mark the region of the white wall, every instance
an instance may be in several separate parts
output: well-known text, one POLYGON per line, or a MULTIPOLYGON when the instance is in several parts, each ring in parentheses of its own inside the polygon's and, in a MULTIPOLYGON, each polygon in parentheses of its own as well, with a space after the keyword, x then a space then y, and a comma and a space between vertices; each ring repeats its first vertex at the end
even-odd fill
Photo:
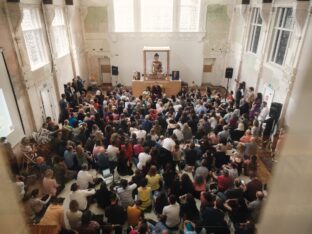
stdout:
POLYGON ((71 58, 69 54, 66 55, 61 57, 55 60, 56 70, 56 75, 58 80, 57 84, 58 82, 59 97, 64 91, 64 84, 71 82, 74 76, 72 67, 71 62, 72 64, 71 58))
POLYGON ((210 83, 216 85, 221 85, 226 86, 226 79, 224 79, 225 73, 225 67, 226 65, 225 60, 227 52, 228 52, 230 24, 230 18, 228 15, 228 5, 212 4, 207 6, 206 21, 206 34, 204 40, 204 59, 211 61, 212 58, 214 61, 211 72, 207 72, 203 73, 203 83, 210 83))

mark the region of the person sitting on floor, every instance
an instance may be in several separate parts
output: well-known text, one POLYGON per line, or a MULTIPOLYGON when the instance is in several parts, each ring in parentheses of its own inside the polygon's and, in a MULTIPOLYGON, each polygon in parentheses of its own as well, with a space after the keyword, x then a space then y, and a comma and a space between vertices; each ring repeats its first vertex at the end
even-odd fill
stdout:
POLYGON ((71 192, 69 196, 70 198, 70 200, 75 200, 78 202, 79 206, 79 210, 85 211, 88 207, 88 200, 87 198, 95 194, 95 190, 94 189, 84 190, 80 189, 80 188, 77 183, 73 183, 70 188, 71 192))

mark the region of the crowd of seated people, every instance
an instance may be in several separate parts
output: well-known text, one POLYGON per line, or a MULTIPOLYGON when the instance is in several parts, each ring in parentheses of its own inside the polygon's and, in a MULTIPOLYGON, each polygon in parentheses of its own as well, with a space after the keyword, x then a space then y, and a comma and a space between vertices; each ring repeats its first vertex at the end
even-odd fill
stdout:
POLYGON ((205 92, 195 89, 184 89, 176 96, 169 97, 165 96, 146 95, 137 98, 132 96, 128 88, 118 87, 104 94, 99 89, 95 93, 82 90, 80 95, 70 95, 71 89, 67 89, 60 102, 60 114, 59 125, 48 118, 43 127, 50 131, 51 142, 54 158, 48 160, 42 183, 44 199, 39 199, 37 189, 24 197, 31 222, 55 225, 64 233, 64 211, 70 225, 69 229, 77 233, 97 233, 101 228, 103 233, 122 233, 123 229, 130 233, 172 233, 179 230, 185 233, 235 233, 240 234, 255 233, 260 211, 264 198, 263 185, 257 176, 257 151, 263 131, 261 127, 268 117, 268 109, 260 93, 255 95, 252 87, 246 92, 237 91, 235 98, 231 92, 225 99, 220 94, 209 91, 205 92), (69 180, 70 182, 69 207, 63 207, 57 196, 69 180), (104 211, 105 218, 101 220, 90 211, 90 204, 95 203, 104 211), (113 184, 108 184, 102 179, 97 178, 108 168, 114 176, 113 184), (157 220, 145 218, 150 212, 155 213, 157 220), (250 179, 242 180, 243 175, 250 179), (97 171, 93 174, 90 169, 97 171))

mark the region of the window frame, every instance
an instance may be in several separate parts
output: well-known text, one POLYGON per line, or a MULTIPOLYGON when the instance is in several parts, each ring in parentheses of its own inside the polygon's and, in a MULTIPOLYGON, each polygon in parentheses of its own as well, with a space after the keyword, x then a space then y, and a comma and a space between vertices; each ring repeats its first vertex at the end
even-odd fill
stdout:
POLYGON ((284 26, 286 21, 287 11, 290 8, 292 12, 291 17, 293 17, 293 8, 289 6, 287 7, 288 6, 284 7, 277 7, 276 10, 275 20, 274 22, 272 35, 271 46, 268 61, 272 64, 278 66, 284 66, 285 64, 286 59, 287 55, 287 51, 289 47, 291 39, 292 39, 292 34, 294 30, 294 21, 291 22, 292 24, 290 28, 287 28, 284 26), (278 63, 277 62, 277 57, 281 42, 281 40, 283 32, 289 32, 289 36, 288 37, 282 64, 278 63), (281 22, 281 19, 282 15, 283 17, 281 22))
POLYGON ((249 34, 247 46, 247 52, 252 54, 257 55, 258 53, 259 46, 262 30, 263 24, 263 20, 260 13, 260 8, 258 7, 253 7, 251 16, 249 30, 249 34), (255 45, 256 32, 259 27, 260 29, 259 37, 258 39, 256 47, 256 51, 253 51, 253 49, 255 45), (258 23, 259 18, 261 19, 261 23, 258 23))
POLYGON ((23 41, 24 41, 27 54, 31 70, 32 71, 36 70, 45 65, 48 64, 47 50, 46 46, 44 42, 45 41, 43 23, 39 8, 31 7, 23 7, 22 9, 22 13, 23 17, 24 17, 25 11, 28 10, 30 11, 31 27, 29 27, 25 25, 23 27, 23 22, 24 18, 23 19, 22 17, 21 25, 21 29, 23 36, 23 41), (33 56, 30 54, 34 53, 34 51, 30 46, 30 44, 34 44, 35 43, 36 44, 37 56, 38 56, 40 61, 39 62, 35 62, 33 56), (27 38, 27 34, 33 36, 35 40, 31 43, 30 43, 27 38))

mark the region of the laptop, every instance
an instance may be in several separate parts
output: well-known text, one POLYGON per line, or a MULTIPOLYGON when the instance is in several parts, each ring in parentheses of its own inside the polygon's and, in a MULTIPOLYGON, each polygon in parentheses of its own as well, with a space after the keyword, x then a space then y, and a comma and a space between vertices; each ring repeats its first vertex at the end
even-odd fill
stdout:
POLYGON ((112 176, 111 171, 110 173, 110 169, 106 169, 102 171, 104 179, 109 177, 112 176))

